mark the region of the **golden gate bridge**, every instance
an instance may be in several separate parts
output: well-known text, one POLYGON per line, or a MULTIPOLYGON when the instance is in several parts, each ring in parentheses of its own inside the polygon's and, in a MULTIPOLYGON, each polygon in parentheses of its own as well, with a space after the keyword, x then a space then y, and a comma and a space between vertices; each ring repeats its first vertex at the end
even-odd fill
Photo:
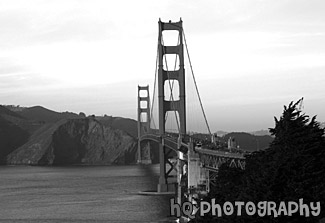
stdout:
POLYGON ((224 164, 237 168, 245 169, 245 158, 242 153, 218 150, 216 142, 216 137, 211 132, 203 106, 195 78, 183 27, 183 23, 181 19, 177 22, 163 22, 159 19, 158 26, 159 24, 155 77, 152 96, 150 98, 149 86, 138 86, 138 144, 137 159, 139 164, 151 164, 150 142, 155 142, 159 144, 159 153, 160 171, 159 182, 157 188, 157 193, 177 192, 179 205, 185 193, 189 199, 198 193, 207 193, 215 181, 219 167, 224 164), (188 92, 193 93, 192 89, 186 89, 186 77, 191 77, 193 82, 187 81, 194 84, 195 93, 199 106, 193 106, 200 109, 203 119, 200 123, 204 123, 210 141, 208 146, 201 145, 201 142, 189 133, 188 126, 200 116, 196 113, 189 119, 189 110, 187 104, 193 103, 193 98, 189 100, 186 96, 188 92), (177 44, 173 45, 166 45, 164 39, 166 33, 171 32, 177 33, 176 38, 177 44), (186 52, 189 69, 191 75, 185 75, 185 64, 184 51, 186 52), (146 146, 142 147, 140 142, 147 142, 146 146), (166 128, 173 125, 177 128, 166 128), (175 58, 174 62, 169 58, 175 58))

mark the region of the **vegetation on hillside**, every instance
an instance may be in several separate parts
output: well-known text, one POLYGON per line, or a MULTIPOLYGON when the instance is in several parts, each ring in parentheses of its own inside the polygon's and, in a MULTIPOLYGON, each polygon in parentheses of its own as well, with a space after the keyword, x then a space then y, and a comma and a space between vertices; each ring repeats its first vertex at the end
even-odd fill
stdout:
POLYGON ((40 106, 33 106, 35 107, 26 108, 21 111, 18 112, 19 115, 28 119, 38 121, 44 123, 54 123, 63 119, 67 119, 80 118, 77 114, 70 112, 64 112, 62 113, 56 112, 40 106))

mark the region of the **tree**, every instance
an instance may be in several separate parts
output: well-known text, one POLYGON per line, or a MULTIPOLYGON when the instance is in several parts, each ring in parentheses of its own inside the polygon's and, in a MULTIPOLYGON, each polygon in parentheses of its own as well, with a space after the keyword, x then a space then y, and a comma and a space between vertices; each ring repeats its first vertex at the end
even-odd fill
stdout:
POLYGON ((325 214, 325 179, 325 141, 324 130, 316 120, 316 116, 311 118, 300 111, 297 107, 302 99, 295 103, 291 102, 288 107, 284 105, 284 110, 280 119, 275 118, 275 127, 270 129, 270 133, 275 137, 274 141, 270 144, 269 148, 263 151, 254 152, 246 157, 246 168, 244 172, 232 170, 228 167, 224 167, 220 168, 216 187, 212 189, 209 198, 216 198, 217 202, 221 204, 226 201, 250 201, 257 203, 260 201, 274 201, 279 204, 282 201, 297 201, 302 197, 305 203, 321 201, 322 212, 318 217, 302 218, 298 215, 287 217, 282 216, 277 218, 265 217, 262 219, 257 216, 243 216, 240 218, 225 217, 217 222, 318 222, 325 214))
MULTIPOLYGON (((275 127, 270 129, 271 134, 275 136, 275 140, 271 144, 270 149, 275 151, 274 157, 276 162, 274 163, 277 167, 274 173, 276 181, 273 184, 271 189, 273 198, 278 201, 283 200, 290 200, 302 198, 307 202, 318 201, 322 201, 322 208, 324 211, 325 192, 325 144, 324 129, 320 127, 320 123, 316 122, 316 116, 310 118, 297 109, 297 105, 301 102, 302 98, 294 104, 291 102, 288 107, 284 106, 284 111, 280 120, 275 118, 275 127)), ((320 218, 314 218, 315 221, 320 218)), ((324 213, 321 216, 324 217, 324 213)))
POLYGON ((86 114, 84 112, 80 112, 79 115, 79 117, 86 118, 86 114))

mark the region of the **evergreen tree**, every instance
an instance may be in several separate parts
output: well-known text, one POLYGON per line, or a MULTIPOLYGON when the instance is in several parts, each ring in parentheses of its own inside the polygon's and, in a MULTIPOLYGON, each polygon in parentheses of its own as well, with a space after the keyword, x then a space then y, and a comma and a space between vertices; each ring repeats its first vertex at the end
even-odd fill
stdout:
POLYGON ((275 137, 269 148, 263 151, 254 152, 246 157, 246 168, 244 172, 224 166, 220 169, 216 188, 212 188, 209 198, 216 198, 216 202, 221 204, 226 201, 234 202, 235 201, 251 201, 256 204, 260 201, 273 201, 278 204, 282 201, 293 201, 298 202, 299 198, 304 198, 304 203, 315 202, 321 201, 321 212, 320 216, 307 218, 296 215, 289 217, 282 216, 277 218, 267 216, 261 219, 257 215, 237 217, 232 216, 218 219, 219 222, 317 222, 325 216, 325 142, 324 130, 316 120, 316 116, 312 117, 311 119, 297 108, 302 99, 295 103, 291 102, 288 107, 284 105, 284 110, 280 119, 275 118, 275 127, 270 129, 271 134, 275 137))
MULTIPOLYGON (((276 168, 275 173, 275 180, 271 188, 272 193, 271 195, 274 200, 279 201, 283 200, 286 201, 303 198, 306 203, 320 201, 324 210, 325 192, 325 145, 324 130, 316 120, 316 116, 310 118, 297 109, 297 105, 301 102, 302 99, 294 104, 292 101, 288 107, 284 106, 284 111, 280 120, 275 119, 276 126, 269 131, 276 137, 269 149, 275 151, 274 156, 276 168)), ((310 222, 317 222, 318 218, 309 219, 310 222)), ((324 218, 324 211, 320 215, 324 218)), ((296 221, 299 221, 297 217, 296 221)))

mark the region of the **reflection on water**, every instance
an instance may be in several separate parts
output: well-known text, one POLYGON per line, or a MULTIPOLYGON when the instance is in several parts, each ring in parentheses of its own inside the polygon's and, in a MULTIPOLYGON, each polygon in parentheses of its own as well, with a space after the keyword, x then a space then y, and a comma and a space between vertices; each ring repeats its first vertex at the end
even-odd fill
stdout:
POLYGON ((136 194, 138 191, 155 190, 156 188, 158 176, 158 169, 156 165, 148 166, 142 166, 135 165, 131 166, 84 166, 62 167, 42 167, 20 166, 0 166, 0 221, 17 222, 167 222, 169 213, 169 198, 164 196, 145 196, 136 194))

